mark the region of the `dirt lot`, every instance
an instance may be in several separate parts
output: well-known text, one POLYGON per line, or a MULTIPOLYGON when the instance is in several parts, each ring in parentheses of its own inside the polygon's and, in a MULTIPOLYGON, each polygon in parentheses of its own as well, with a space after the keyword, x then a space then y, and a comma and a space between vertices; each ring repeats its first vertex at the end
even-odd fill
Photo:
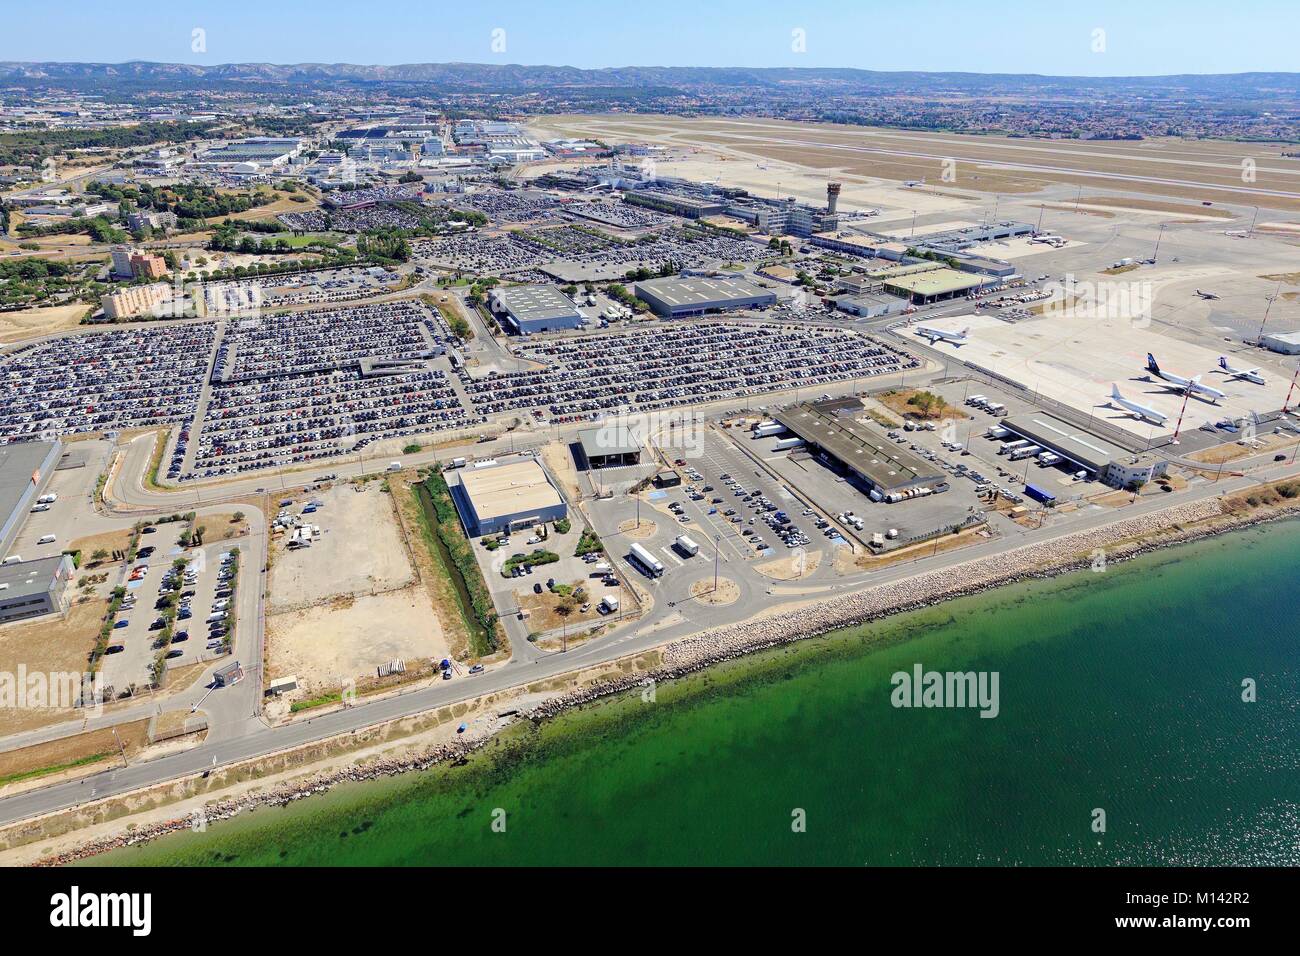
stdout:
MULTIPOLYGON (((54 673, 81 673, 86 670, 88 657, 107 609, 107 600, 93 599, 72 606, 63 619, 41 619, 0 627, 0 673, 17 674, 23 664, 27 672, 54 673)), ((75 715, 71 709, 0 707, 0 735, 6 735, 66 720, 75 715)))
MULTIPOLYGON (((285 550, 283 540, 276 547, 270 582, 270 605, 272 613, 312 606, 336 597, 379 593, 400 589, 412 583, 414 576, 389 495, 381 490, 380 483, 371 482, 361 486, 343 484, 315 495, 325 506, 313 514, 302 516, 304 521, 319 525, 322 532, 311 547, 293 551, 285 550)), ((303 498, 285 510, 299 514, 307 499, 303 498)))
POLYGON ((85 302, 67 305, 47 307, 0 313, 0 343, 9 343, 77 328, 81 319, 91 308, 85 302))
POLYGON ((345 678, 375 677, 375 668, 393 659, 442 658, 451 653, 423 586, 417 585, 397 591, 337 600, 306 609, 277 614, 268 618, 267 645, 268 669, 271 678, 295 675, 302 696, 318 690, 338 688, 345 678))

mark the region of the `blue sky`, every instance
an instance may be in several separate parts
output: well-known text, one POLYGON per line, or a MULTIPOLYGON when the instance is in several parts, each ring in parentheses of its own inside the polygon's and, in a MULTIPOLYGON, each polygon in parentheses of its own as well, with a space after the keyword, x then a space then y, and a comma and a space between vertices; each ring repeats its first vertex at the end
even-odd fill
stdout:
POLYGON ((229 62, 342 62, 372 64, 457 61, 568 65, 584 67, 639 65, 832 66, 870 69, 1112 75, 1300 70, 1300 0, 1093 0, 987 0, 977 3, 948 0, 830 0, 804 3, 763 0, 656 0, 640 2, 573 0, 476 0, 378 0, 368 3, 333 0, 184 0, 142 5, 96 0, 63 0, 43 4, 6 0, 0 22, 0 60, 159 61, 215 64, 229 62), (206 30, 206 54, 191 51, 193 29, 206 30), (492 48, 493 30, 504 30, 505 51, 492 48), (795 30, 804 30, 805 52, 792 50, 795 30), (1093 52, 1096 30, 1104 31, 1104 52, 1093 52))

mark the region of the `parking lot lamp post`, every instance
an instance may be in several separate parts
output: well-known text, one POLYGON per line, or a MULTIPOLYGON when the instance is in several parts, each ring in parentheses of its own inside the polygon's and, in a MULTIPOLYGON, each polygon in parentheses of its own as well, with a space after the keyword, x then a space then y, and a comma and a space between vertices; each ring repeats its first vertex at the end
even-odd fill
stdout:
POLYGON ((720 546, 721 534, 716 534, 715 539, 714 581, 713 589, 715 596, 718 590, 719 576, 720 546))

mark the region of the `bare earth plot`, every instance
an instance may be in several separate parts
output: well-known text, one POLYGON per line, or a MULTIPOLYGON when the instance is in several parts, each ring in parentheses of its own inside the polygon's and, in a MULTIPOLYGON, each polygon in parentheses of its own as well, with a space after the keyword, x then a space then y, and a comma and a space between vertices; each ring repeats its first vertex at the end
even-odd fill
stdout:
MULTIPOLYGON (((295 676, 303 693, 340 686, 345 679, 375 676, 377 667, 389 661, 448 657, 449 647, 427 593, 412 569, 390 495, 381 491, 378 483, 369 483, 359 493, 348 483, 318 494, 325 507, 302 519, 320 526, 322 533, 311 547, 290 551, 277 543, 272 567, 270 609, 267 621, 267 664, 270 677, 295 676)), ((300 511, 304 501, 298 500, 291 510, 300 511)))
MULTIPOLYGON (((320 526, 322 533, 311 548, 278 552, 271 568, 271 613, 320 603, 336 596, 378 593, 406 587, 416 579, 407 557, 401 531, 392 512, 390 498, 373 483, 357 494, 348 483, 316 494, 325 507, 301 519, 320 526)), ((306 500, 296 500, 290 511, 300 512, 306 500)))

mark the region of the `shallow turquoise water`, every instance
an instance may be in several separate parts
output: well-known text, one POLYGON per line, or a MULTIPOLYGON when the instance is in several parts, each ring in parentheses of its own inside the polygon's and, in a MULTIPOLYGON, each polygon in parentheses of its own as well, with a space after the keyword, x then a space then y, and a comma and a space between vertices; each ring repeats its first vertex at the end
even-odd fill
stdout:
POLYGON ((339 789, 283 809, 269 809, 96 859, 115 864, 812 864, 1300 863, 1300 675, 1296 616, 1300 522, 1219 537, 1092 573, 1008 588, 774 652, 660 688, 653 704, 633 694, 515 735, 467 765, 339 789), (891 676, 920 662, 926 670, 998 672, 1000 714, 984 720, 972 709, 901 709, 890 706, 891 676), (1258 701, 1242 702, 1244 678, 1257 681, 1258 701), (1106 811, 1106 832, 1091 830, 1095 809, 1106 811), (797 810, 806 818, 806 833, 791 828, 797 810))

